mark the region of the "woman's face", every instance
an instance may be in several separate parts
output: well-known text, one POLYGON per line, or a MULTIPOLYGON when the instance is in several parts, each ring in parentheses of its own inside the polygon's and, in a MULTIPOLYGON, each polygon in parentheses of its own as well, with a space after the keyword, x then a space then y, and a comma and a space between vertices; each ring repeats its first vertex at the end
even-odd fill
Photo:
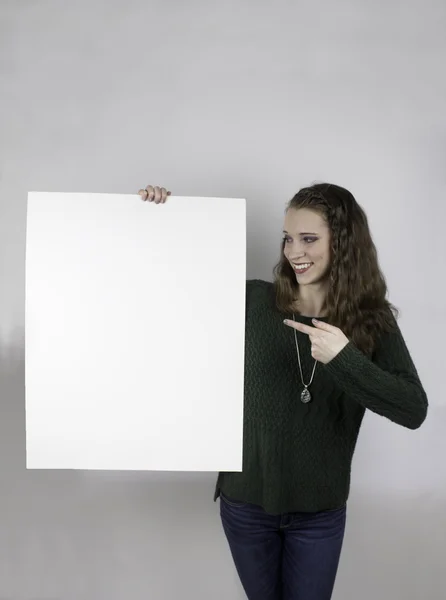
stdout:
POLYGON ((294 271, 299 285, 306 285, 319 282, 326 278, 329 272, 331 263, 330 238, 330 231, 327 223, 319 213, 307 208, 300 209, 289 209, 286 214, 284 225, 284 254, 294 271))

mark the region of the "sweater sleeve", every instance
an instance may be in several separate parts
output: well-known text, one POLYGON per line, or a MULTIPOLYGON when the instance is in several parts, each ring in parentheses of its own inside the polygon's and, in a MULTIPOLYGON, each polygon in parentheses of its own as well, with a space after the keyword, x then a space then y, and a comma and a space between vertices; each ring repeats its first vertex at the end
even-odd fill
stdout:
POLYGON ((337 356, 324 366, 341 389, 349 396, 358 402, 364 407, 402 426, 413 430, 419 428, 427 416, 428 404, 428 399, 400 329, 395 320, 396 330, 390 333, 384 333, 378 343, 373 361, 363 354, 353 343, 349 342, 337 356))

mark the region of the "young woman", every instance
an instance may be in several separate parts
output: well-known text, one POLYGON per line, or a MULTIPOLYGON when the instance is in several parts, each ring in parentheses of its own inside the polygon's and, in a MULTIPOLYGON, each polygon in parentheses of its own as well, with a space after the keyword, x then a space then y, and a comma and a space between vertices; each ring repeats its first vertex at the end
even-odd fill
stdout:
MULTIPOLYGON (((397 310, 386 298, 387 286, 379 265, 366 214, 349 191, 333 184, 318 184, 300 190, 290 201, 286 210, 280 260, 274 271, 274 283, 257 280, 247 282, 246 315, 243 472, 239 473, 221 473, 218 478, 215 499, 219 496, 222 523, 240 579, 249 600, 330 600, 334 586, 344 535, 352 458, 364 413, 368 409, 406 428, 417 429, 427 416, 428 400, 396 320, 397 310)), ((165 188, 149 186, 139 192, 143 200, 164 203, 169 195, 165 188)))

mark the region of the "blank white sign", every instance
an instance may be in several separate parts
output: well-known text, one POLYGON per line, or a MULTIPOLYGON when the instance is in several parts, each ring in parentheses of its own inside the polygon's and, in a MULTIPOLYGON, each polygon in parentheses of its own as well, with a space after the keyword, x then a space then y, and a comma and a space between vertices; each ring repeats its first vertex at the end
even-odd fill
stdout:
POLYGON ((27 469, 91 469, 203 471, 242 471, 245 292, 246 270, 246 204, 244 199, 172 197, 164 205, 144 202, 136 195, 28 193, 26 268, 26 417, 27 469))

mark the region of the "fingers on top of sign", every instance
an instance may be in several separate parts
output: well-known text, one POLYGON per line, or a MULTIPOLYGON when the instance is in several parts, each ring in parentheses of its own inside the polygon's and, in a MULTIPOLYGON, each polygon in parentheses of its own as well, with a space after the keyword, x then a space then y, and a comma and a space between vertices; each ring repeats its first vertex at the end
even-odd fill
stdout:
POLYGON ((143 201, 155 202, 157 204, 164 204, 167 200, 168 196, 172 193, 163 187, 147 185, 145 189, 140 189, 138 193, 143 201))

